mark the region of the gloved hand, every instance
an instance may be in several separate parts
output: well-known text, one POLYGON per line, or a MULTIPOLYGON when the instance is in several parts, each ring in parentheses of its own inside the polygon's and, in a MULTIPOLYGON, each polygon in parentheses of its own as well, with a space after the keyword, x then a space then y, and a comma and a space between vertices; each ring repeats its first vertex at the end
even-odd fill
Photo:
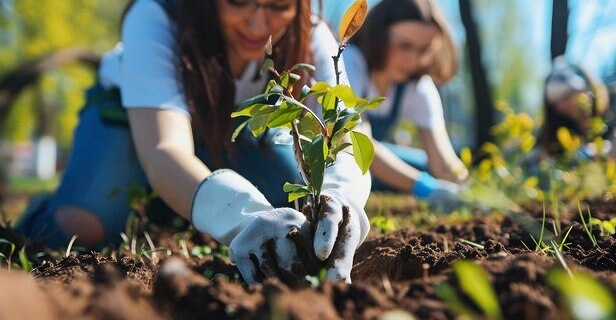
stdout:
POLYGON ((461 198, 462 188, 460 185, 441 179, 437 179, 426 172, 422 172, 416 181, 411 194, 419 199, 427 202, 431 210, 448 213, 464 205, 465 201, 461 198))
POLYGON ((302 282, 306 274, 318 272, 318 263, 311 247, 310 225, 303 214, 290 208, 273 208, 263 195, 246 179, 231 170, 223 169, 215 171, 198 186, 195 192, 191 209, 191 220, 197 230, 207 233, 221 243, 229 246, 229 256, 236 264, 244 280, 249 283, 260 281, 267 277, 279 277, 288 283, 302 282))
POLYGON ((351 154, 341 153, 337 157, 336 164, 326 169, 317 216, 313 218, 316 223, 316 229, 314 235, 314 251, 319 259, 326 262, 326 267, 328 268, 327 279, 332 280, 345 280, 347 284, 351 282, 351 270, 353 266, 353 259, 355 251, 365 239, 369 231, 369 221, 365 212, 364 207, 370 192, 371 182, 369 174, 362 175, 351 154))

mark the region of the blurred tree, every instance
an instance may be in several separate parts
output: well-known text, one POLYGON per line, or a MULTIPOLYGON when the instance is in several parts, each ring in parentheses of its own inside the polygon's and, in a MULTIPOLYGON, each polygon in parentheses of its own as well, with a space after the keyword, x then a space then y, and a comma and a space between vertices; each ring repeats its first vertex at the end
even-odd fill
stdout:
POLYGON ((553 3, 552 13, 551 32, 550 52, 552 59, 565 53, 568 39, 568 31, 569 9, 567 0, 554 0, 553 3))
MULTIPOLYGON (((75 46, 86 47, 99 54, 112 47, 119 37, 119 18, 127 0, 91 0, 69 1, 37 0, 0 0, 0 78, 4 78, 10 72, 27 61, 36 61, 42 57, 75 46)), ((50 116, 53 125, 49 128, 58 139, 62 148, 66 149, 70 144, 71 133, 77 121, 77 113, 83 102, 83 90, 93 83, 93 72, 84 66, 69 65, 60 69, 44 72, 33 85, 26 88, 16 101, 10 113, 2 117, 6 125, 0 126, 0 138, 16 141, 29 140, 38 133, 37 112, 41 106, 48 105, 51 111, 50 116)), ((43 68, 48 71, 53 68, 43 68)))
POLYGON ((480 147, 483 143, 493 140, 489 130, 495 123, 494 111, 491 88, 489 84, 483 64, 482 57, 481 41, 479 33, 473 17, 473 6, 470 0, 460 0, 459 7, 462 22, 466 31, 466 46, 470 68, 471 77, 473 84, 474 97, 476 106, 476 111, 475 132, 476 142, 475 146, 480 147))

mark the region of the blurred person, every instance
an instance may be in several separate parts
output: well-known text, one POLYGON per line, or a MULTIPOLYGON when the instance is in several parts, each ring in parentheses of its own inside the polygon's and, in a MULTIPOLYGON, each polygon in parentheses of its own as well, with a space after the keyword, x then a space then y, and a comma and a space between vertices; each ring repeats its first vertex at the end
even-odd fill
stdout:
POLYGON ((544 155, 555 155, 562 154, 564 150, 562 145, 558 138, 558 132, 559 128, 565 128, 582 139, 578 155, 584 158, 591 158, 600 154, 616 155, 613 133, 614 121, 613 113, 609 109, 609 95, 605 85, 580 66, 569 62, 564 56, 559 56, 553 60, 553 67, 546 79, 545 85, 544 110, 544 121, 540 130, 539 141, 540 153, 544 155), (602 144, 600 151, 595 143, 595 138, 601 138, 602 144))
POLYGON ((468 177, 468 171, 455 153, 446 130, 441 99, 435 84, 445 82, 452 78, 457 68, 457 58, 453 42, 442 14, 433 0, 383 0, 370 10, 364 24, 343 54, 349 81, 354 90, 362 96, 372 97, 383 96, 387 98, 379 108, 366 113, 375 148, 375 156, 371 169, 373 177, 373 190, 390 190, 410 194, 429 203, 433 208, 440 207, 445 210, 452 210, 463 203, 460 198, 461 184, 468 177), (401 120, 412 121, 418 128, 420 140, 423 150, 394 144, 388 141, 392 130, 401 120))
POLYGON ((31 237, 46 234, 45 244, 52 247, 65 246, 72 235, 78 235, 77 244, 92 247, 118 243, 130 211, 127 190, 134 184, 152 190, 176 213, 193 224, 196 229, 229 246, 229 254, 248 283, 281 274, 290 274, 303 265, 310 254, 324 261, 337 249, 328 270, 328 278, 349 280, 354 253, 368 233, 369 225, 364 209, 370 189, 370 176, 362 174, 350 154, 341 151, 335 165, 326 169, 321 210, 313 240, 309 223, 303 214, 291 208, 282 189, 284 182, 301 182, 291 144, 289 131, 269 129, 263 137, 255 138, 245 129, 233 145, 229 140, 236 124, 229 116, 239 102, 262 93, 269 78, 259 73, 264 57, 264 48, 271 36, 274 60, 278 69, 288 69, 296 63, 311 62, 318 67, 313 79, 336 84, 332 56, 339 47, 326 25, 313 19, 309 0, 244 0, 170 1, 136 0, 127 9, 122 25, 121 44, 104 56, 98 75, 98 83, 86 93, 86 100, 74 138, 72 153, 58 189, 53 195, 31 205, 18 225, 18 230, 31 237), (286 236, 291 228, 297 228, 307 245, 299 246, 286 236), (343 207, 347 224, 339 230, 343 217, 343 207), (300 246, 315 252, 302 252, 300 246))

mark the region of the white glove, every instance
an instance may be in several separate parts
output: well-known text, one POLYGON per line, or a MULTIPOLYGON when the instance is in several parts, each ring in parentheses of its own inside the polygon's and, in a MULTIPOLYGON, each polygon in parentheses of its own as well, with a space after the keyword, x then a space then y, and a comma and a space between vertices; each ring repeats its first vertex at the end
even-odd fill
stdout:
POLYGON ((347 282, 351 283, 351 270, 353 266, 353 259, 355 251, 365 239, 369 231, 370 226, 364 207, 370 192, 371 182, 369 174, 363 175, 355 163, 353 156, 342 151, 337 157, 336 164, 326 169, 320 200, 320 210, 316 218, 317 224, 314 236, 314 248, 316 256, 323 261, 327 260, 326 265, 328 269, 327 278, 331 280, 343 279, 347 282))
POLYGON ((316 268, 316 260, 310 249, 310 225, 303 214, 290 208, 273 208, 263 195, 247 180, 232 170, 222 169, 214 172, 203 181, 197 188, 194 195, 191 210, 191 220, 197 230, 207 233, 222 244, 229 246, 229 256, 236 264, 245 281, 251 283, 262 280, 266 277, 279 277, 289 283, 303 280, 304 276, 316 268))

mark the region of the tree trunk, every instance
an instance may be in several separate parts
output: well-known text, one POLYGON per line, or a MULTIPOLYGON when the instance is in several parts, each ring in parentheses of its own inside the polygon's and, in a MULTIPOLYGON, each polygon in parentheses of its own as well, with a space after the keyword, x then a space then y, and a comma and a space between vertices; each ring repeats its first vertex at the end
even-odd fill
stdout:
POLYGON ((568 21, 569 15, 568 0, 553 0, 551 31, 551 44, 550 49, 552 59, 565 53, 568 39, 568 21))
POLYGON ((471 0, 460 0, 459 4, 461 17, 466 33, 466 48, 469 61, 475 101, 476 107, 476 120, 475 127, 476 147, 478 148, 484 143, 492 140, 489 129, 495 124, 495 120, 491 89, 482 63, 481 54, 481 43, 477 27, 474 22, 472 15, 473 10, 471 0))

